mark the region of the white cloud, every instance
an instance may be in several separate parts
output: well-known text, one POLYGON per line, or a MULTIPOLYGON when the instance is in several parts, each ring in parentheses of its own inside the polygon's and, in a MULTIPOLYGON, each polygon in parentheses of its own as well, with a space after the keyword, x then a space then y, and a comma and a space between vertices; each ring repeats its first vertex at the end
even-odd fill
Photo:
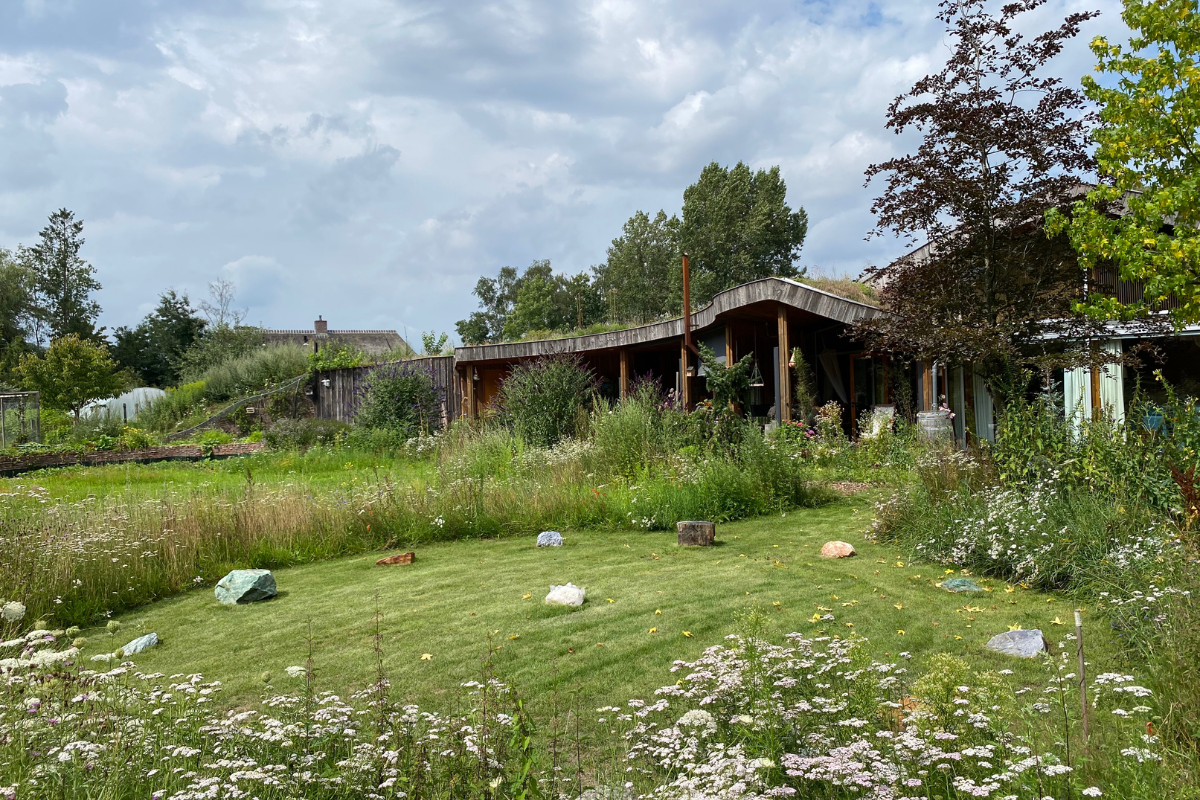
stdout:
MULTIPOLYGON (((319 312, 343 326, 449 329, 475 306, 470 291, 479 275, 548 256, 561 269, 580 270, 598 261, 626 218, 637 209, 678 211, 683 190, 709 161, 782 167, 792 204, 806 207, 812 223, 802 262, 852 273, 899 250, 895 242, 862 240, 872 225, 862 169, 912 144, 883 129, 884 111, 893 97, 944 59, 946 47, 931 4, 904 0, 837 4, 827 0, 696 3, 683 0, 462 0, 345 0, 335 3, 278 3, 271 0, 205 4, 168 0, 153 4, 73 3, 66 14, 45 3, 7 4, 0 19, 0 246, 33 240, 49 212, 66 205, 86 221, 86 256, 100 270, 105 325, 130 324, 169 285, 198 295, 219 274, 235 275, 252 320, 279 327, 307 325, 319 312)), ((1102 0, 1105 18, 1089 26, 1057 65, 1064 75, 1082 75, 1091 63, 1085 42, 1096 32, 1120 32, 1119 3, 1102 0)), ((1050 0, 1041 19, 1076 10, 1082 0, 1050 0)))

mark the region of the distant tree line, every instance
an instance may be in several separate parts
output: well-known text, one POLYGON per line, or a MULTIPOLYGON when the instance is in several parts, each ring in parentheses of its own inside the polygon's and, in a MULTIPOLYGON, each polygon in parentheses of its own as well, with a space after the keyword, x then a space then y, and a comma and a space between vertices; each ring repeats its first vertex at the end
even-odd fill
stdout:
POLYGON ((755 171, 742 162, 727 168, 714 162, 703 169, 698 181, 684 190, 682 217, 636 211, 610 245, 605 262, 571 276, 554 273, 548 260, 536 260, 523 271, 511 266, 503 267, 496 278, 481 277, 473 290, 481 308, 456 324, 463 343, 510 341, 537 334, 581 330, 599 324, 625 325, 646 323, 682 312, 681 255, 688 251, 691 267, 691 296, 694 307, 709 302, 716 293, 748 281, 774 276, 795 277, 804 273, 795 266, 807 232, 807 215, 802 208, 793 210, 786 202, 786 186, 778 167, 755 171))

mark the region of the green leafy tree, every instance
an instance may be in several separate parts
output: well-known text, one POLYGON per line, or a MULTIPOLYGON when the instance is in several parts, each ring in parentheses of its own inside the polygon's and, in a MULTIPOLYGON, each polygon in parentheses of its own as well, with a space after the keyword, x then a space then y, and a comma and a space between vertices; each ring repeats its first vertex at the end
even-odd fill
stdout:
POLYGON ((23 386, 40 394, 40 401, 46 408, 71 411, 77 424, 83 408, 92 401, 112 397, 124 390, 129 384, 131 375, 119 369, 104 345, 82 338, 75 333, 53 340, 44 356, 29 354, 22 357, 18 370, 23 386))
POLYGON ((179 382, 183 356, 201 336, 207 323, 191 305, 187 294, 179 295, 172 289, 161 294, 158 307, 135 328, 119 327, 114 332, 115 344, 111 354, 118 364, 131 370, 147 385, 165 387, 179 382))
POLYGON ((660 210, 652 220, 646 212, 638 211, 623 226, 622 235, 614 240, 608 249, 606 262, 596 268, 596 288, 606 306, 610 322, 649 323, 669 313, 671 295, 677 281, 675 275, 680 269, 679 219, 660 210))
POLYGON ((447 349, 447 345, 449 341, 449 335, 444 332, 439 335, 434 331, 422 332, 423 355, 430 356, 435 356, 440 355, 447 349))
POLYGON ((750 388, 750 377, 754 360, 753 354, 748 354, 732 365, 727 365, 718 360, 713 351, 704 344, 699 344, 699 357, 705 369, 707 390, 713 395, 713 407, 718 414, 724 414, 731 406, 740 405, 744 400, 750 388))
POLYGON ((29 351, 30 347, 28 340, 32 333, 35 311, 33 295, 33 279, 28 267, 14 256, 11 251, 0 247, 0 386, 10 379, 21 355, 29 351))
POLYGON ((39 307, 39 324, 34 334, 40 343, 46 331, 52 340, 73 334, 82 338, 97 339, 99 335, 94 326, 101 309, 91 295, 102 287, 95 278, 95 269, 78 255, 86 239, 82 238, 83 221, 74 219, 74 213, 64 208, 52 214, 46 227, 40 232, 38 244, 21 250, 21 256, 33 274, 36 301, 39 307))
POLYGON ((519 339, 531 331, 568 331, 602 320, 605 309, 596 288, 588 275, 581 273, 570 277, 554 274, 549 260, 536 260, 522 273, 511 267, 502 268, 497 278, 480 278, 473 293, 480 299, 480 309, 455 325, 464 343, 480 343, 519 339))
POLYGON ((1097 36, 1090 45, 1098 60, 1096 71, 1116 79, 1103 84, 1092 76, 1083 77, 1084 94, 1101 105, 1101 125, 1092 134, 1098 145, 1096 157, 1104 182, 1075 205, 1071 215, 1050 211, 1047 228, 1054 234, 1066 229, 1086 268, 1116 264, 1121 279, 1143 283, 1144 299, 1125 305, 1102 292, 1093 292, 1077 307, 1098 318, 1128 319, 1140 316, 1170 296, 1181 304, 1170 312, 1177 325, 1200 320, 1200 14, 1196 0, 1125 0, 1122 19, 1134 33, 1127 48, 1097 36))
MULTIPOLYGON (((793 277, 803 274, 795 265, 807 232, 807 215, 803 209, 792 210, 786 201, 786 186, 778 167, 754 172, 742 161, 728 169, 714 162, 703 169, 698 181, 685 190, 679 235, 682 249, 689 253, 692 279, 691 298, 696 305, 708 302, 716 293, 743 283, 772 276, 793 277)), ((682 309, 682 285, 680 269, 670 271, 674 283, 673 310, 682 309)))

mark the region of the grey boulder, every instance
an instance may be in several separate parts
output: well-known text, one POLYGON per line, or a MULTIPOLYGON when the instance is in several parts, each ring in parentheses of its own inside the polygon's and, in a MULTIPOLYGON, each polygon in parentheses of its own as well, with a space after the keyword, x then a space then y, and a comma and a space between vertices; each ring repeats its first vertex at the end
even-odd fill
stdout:
POLYGON ((220 603, 229 605, 249 603, 269 599, 277 595, 276 581, 269 570, 260 569, 232 570, 217 583, 215 590, 215 596, 220 603))
POLYGON ((1032 658, 1048 650, 1042 631, 1038 628, 1029 630, 1015 630, 999 634, 991 638, 986 645, 991 650, 1005 654, 1025 658, 1032 658))
POLYGON ((149 648, 159 644, 159 639, 156 633, 152 633, 136 638, 121 648, 123 655, 127 656, 139 653, 149 648))
POLYGON ((563 545, 563 539, 560 533, 553 531, 544 531, 539 534, 537 538, 537 547, 558 547, 563 545))
POLYGON ((946 590, 953 593, 966 592, 982 592, 983 590, 976 582, 968 578, 955 577, 942 581, 941 586, 946 590))

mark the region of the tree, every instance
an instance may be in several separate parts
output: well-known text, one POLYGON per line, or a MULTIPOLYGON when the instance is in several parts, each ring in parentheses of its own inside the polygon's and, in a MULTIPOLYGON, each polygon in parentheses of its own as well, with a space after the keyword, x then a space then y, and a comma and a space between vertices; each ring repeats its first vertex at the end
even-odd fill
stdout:
POLYGON ((199 339, 207 324, 191 305, 187 294, 180 296, 171 288, 160 295, 160 302, 155 311, 145 317, 135 330, 120 326, 114 333, 115 343, 112 354, 118 364, 136 373, 146 385, 162 387, 178 383, 183 355, 199 339))
POLYGON ((200 301, 200 309, 205 315, 211 328, 219 328, 223 326, 232 327, 239 327, 247 314, 245 309, 236 309, 234 305, 236 298, 236 287, 232 281, 223 278, 219 278, 208 285, 209 299, 200 301))
POLYGON ((472 313, 469 318, 456 323, 456 328, 465 343, 480 343, 519 339, 530 331, 569 331, 603 319, 604 307, 595 286, 587 275, 582 273, 569 277, 554 274, 549 260, 536 260, 520 274, 514 267, 503 267, 496 279, 480 278, 473 293, 480 299, 481 310, 472 313))
MULTIPOLYGON (((696 304, 706 303, 718 292, 746 282, 773 276, 792 277, 801 274, 795 264, 807 232, 807 215, 803 209, 792 210, 786 203, 786 186, 777 167, 753 172, 741 161, 731 168, 724 168, 714 161, 703 169, 698 181, 685 190, 682 217, 679 233, 682 249, 689 253, 691 268, 691 297, 696 304)), ((680 268, 669 271, 675 288, 672 294, 672 310, 682 309, 682 285, 680 268)))
POLYGON ((34 333, 40 344, 43 334, 41 323, 45 325, 51 338, 55 339, 74 334, 82 338, 96 339, 100 336, 93 326, 101 308, 90 296, 102 287, 94 277, 95 269, 79 256, 79 252, 85 241, 82 236, 83 222, 75 220, 73 213, 64 208, 52 214, 47 226, 40 231, 38 244, 21 250, 21 256, 33 274, 36 300, 39 306, 39 324, 34 333))
POLYGON ((428 356, 435 356, 442 355, 446 349, 450 337, 444 332, 439 335, 434 331, 430 331, 421 333, 423 349, 423 355, 428 356))
POLYGON ((77 424, 83 408, 92 401, 115 396, 128 386, 130 375, 119 370, 105 346, 72 334, 53 340, 43 358, 31 353, 22 357, 18 371, 25 388, 40 392, 40 402, 47 408, 71 411, 77 424))
POLYGON ((923 237, 928 246, 914 254, 867 273, 881 288, 880 299, 890 314, 867 323, 863 330, 877 349, 907 352, 926 360, 981 362, 990 375, 1017 375, 1025 367, 1078 357, 1069 350, 1094 330, 1070 309, 1082 290, 1082 273, 1065 237, 1045 238, 1038 223, 1048 209, 1065 205, 1093 163, 1087 152, 1087 119, 1082 95, 1040 71, 1093 13, 1072 13, 1057 27, 1029 39, 1013 30, 1013 20, 1042 6, 1046 0, 1031 0, 1003 5, 995 16, 987 11, 986 0, 944 0, 939 12, 954 46, 943 71, 922 78, 889 106, 886 126, 898 134, 914 128, 924 134, 916 152, 869 167, 868 181, 886 175, 886 188, 871 207, 878 220, 872 236, 891 231, 913 242, 923 237))
POLYGON ((675 285, 679 282, 675 275, 680 269, 679 218, 669 217, 661 209, 652 220, 645 212, 638 211, 624 224, 621 236, 612 240, 605 263, 596 269, 596 288, 607 306, 609 321, 645 324, 666 315, 671 310, 670 301, 675 285))
POLYGON ((33 278, 26 264, 14 257, 11 251, 0 247, 0 386, 7 380, 18 363, 20 356, 29 350, 28 338, 32 335, 35 310, 33 296, 33 278))
POLYGON ((1098 60, 1096 71, 1117 77, 1116 85, 1104 86, 1091 76, 1083 77, 1084 94, 1101 105, 1099 128, 1092 133, 1098 145, 1096 156, 1104 182, 1075 205, 1070 216, 1051 210, 1047 228, 1053 233, 1067 231, 1086 268, 1116 264, 1121 279, 1143 283, 1145 299, 1125 305, 1101 292, 1093 293, 1077 308, 1097 318, 1129 319, 1141 316, 1169 297, 1179 300, 1179 307, 1170 311, 1176 326, 1200 320, 1200 91, 1200 13, 1195 0, 1125 0, 1122 19, 1135 33, 1126 49, 1098 36, 1090 45, 1098 60))

